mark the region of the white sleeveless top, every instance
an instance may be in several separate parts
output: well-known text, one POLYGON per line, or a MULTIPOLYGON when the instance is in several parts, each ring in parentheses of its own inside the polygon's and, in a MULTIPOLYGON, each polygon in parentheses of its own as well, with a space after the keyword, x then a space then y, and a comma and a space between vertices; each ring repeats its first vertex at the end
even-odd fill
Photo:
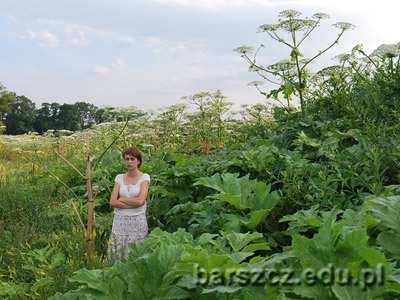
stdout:
MULTIPOLYGON (((115 182, 119 183, 119 195, 123 197, 135 197, 139 195, 141 182, 146 181, 150 182, 150 176, 144 172, 138 180, 136 184, 130 184, 126 185, 124 182, 124 178, 125 174, 118 174, 115 178, 115 182)), ((142 214, 146 212, 146 201, 142 206, 135 208, 114 208, 114 213, 118 215, 130 216, 142 214)))

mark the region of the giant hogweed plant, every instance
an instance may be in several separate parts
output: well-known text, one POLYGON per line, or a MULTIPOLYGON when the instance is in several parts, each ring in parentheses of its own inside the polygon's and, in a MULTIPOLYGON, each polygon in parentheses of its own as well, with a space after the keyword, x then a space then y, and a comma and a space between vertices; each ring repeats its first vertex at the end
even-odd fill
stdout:
MULTIPOLYGON (((59 293, 50 299, 211 299, 382 299, 394 296, 400 292, 396 266, 389 261, 381 250, 374 245, 374 240, 368 235, 368 231, 379 223, 377 218, 385 218, 383 214, 371 216, 368 211, 361 210, 357 212, 352 210, 323 212, 319 217, 314 209, 305 214, 309 220, 314 219, 311 223, 302 221, 292 228, 291 234, 293 239, 291 246, 281 253, 265 256, 265 251, 270 247, 261 233, 253 232, 242 233, 221 231, 217 234, 204 233, 196 239, 182 229, 172 233, 165 232, 158 229, 153 230, 146 240, 130 245, 132 251, 127 260, 101 270, 80 269, 69 280, 78 284, 78 288, 63 295, 59 293), (352 278, 357 278, 365 267, 374 268, 382 263, 385 274, 385 281, 381 284, 372 286, 336 284, 327 286, 323 280, 317 280, 314 285, 281 285, 241 286, 237 284, 226 285, 219 277, 199 285, 197 270, 201 269, 209 274, 217 269, 222 272, 231 268, 245 267, 251 270, 257 268, 291 268, 298 274, 307 267, 317 270, 326 267, 331 263, 336 267, 346 268, 352 278), (297 225, 310 225, 317 231, 311 238, 301 234, 303 230, 296 230, 297 225)), ((392 223, 389 218, 381 224, 387 226, 392 223)), ((293 217, 290 222, 296 222, 293 217)))
POLYGON ((363 207, 363 209, 377 220, 377 226, 379 233, 377 237, 377 241, 389 255, 399 262, 400 260, 400 222, 399 224, 400 216, 400 195, 390 195, 388 196, 382 195, 380 196, 370 196, 366 197, 363 207))
POLYGON ((374 75, 377 70, 386 69, 387 75, 387 79, 395 74, 400 68, 400 43, 396 44, 383 44, 378 47, 369 54, 364 49, 362 44, 359 44, 353 47, 351 51, 336 56, 338 64, 326 67, 318 71, 311 79, 310 83, 314 83, 315 92, 319 92, 320 97, 325 94, 323 93, 329 91, 329 93, 324 95, 330 95, 335 89, 342 88, 345 86, 350 87, 354 80, 362 80, 367 83, 370 81, 367 79, 374 75))
MULTIPOLYGON (((169 233, 156 228, 144 241, 130 245, 132 251, 128 259, 103 269, 90 270, 82 269, 77 271, 69 280, 78 284, 78 288, 64 294, 58 293, 49 299, 179 299, 213 299, 230 298, 228 294, 241 293, 242 286, 229 287, 216 282, 203 286, 197 284, 196 268, 200 267, 209 272, 216 268, 222 270, 239 267, 243 265, 260 263, 263 259, 257 252, 268 249, 268 245, 265 241, 262 234, 256 232, 250 233, 229 233, 221 231, 218 235, 205 233, 195 240, 191 235, 182 229, 169 233)), ((247 289, 246 294, 252 294, 252 289, 247 289)))
POLYGON ((195 111, 187 114, 187 122, 185 125, 187 129, 187 141, 194 144, 199 141, 202 153, 208 155, 213 145, 215 148, 220 149, 228 137, 228 123, 225 121, 230 108, 233 103, 227 101, 227 97, 219 90, 212 92, 199 92, 182 98, 195 106, 195 111))
POLYGON ((260 93, 268 98, 272 98, 278 102, 290 112, 294 95, 300 99, 300 106, 303 117, 305 116, 305 107, 308 83, 310 73, 307 67, 318 58, 337 44, 346 30, 354 29, 354 25, 342 21, 332 25, 340 30, 335 40, 309 58, 305 58, 301 50, 301 46, 320 25, 321 21, 330 17, 326 14, 322 13, 317 13, 309 17, 302 18, 301 13, 295 10, 285 10, 280 12, 278 22, 273 24, 264 24, 259 27, 259 31, 267 34, 271 39, 280 43, 286 46, 290 49, 290 58, 268 65, 263 65, 257 61, 257 56, 262 47, 266 47, 262 44, 255 52, 253 47, 246 46, 242 46, 235 49, 246 61, 249 65, 249 70, 258 74, 263 80, 269 84, 277 85, 278 89, 273 89, 268 92, 260 88, 260 82, 256 81, 250 84, 255 86, 260 93), (282 94, 286 102, 285 104, 279 99, 282 94))
POLYGON ((315 270, 319 270, 331 264, 336 268, 340 268, 348 270, 348 277, 353 279, 360 278, 363 268, 376 268, 382 265, 385 273, 385 281, 373 286, 365 286, 361 280, 357 285, 348 285, 344 284, 339 280, 335 284, 328 286, 324 285, 323 280, 318 280, 315 285, 306 285, 298 286, 293 289, 294 293, 302 297, 317 299, 380 299, 386 294, 393 292, 395 289, 398 294, 399 281, 396 277, 396 272, 398 272, 381 251, 372 243, 367 231, 376 221, 369 219, 361 212, 356 212, 350 209, 343 212, 335 210, 325 213, 323 218, 318 223, 319 228, 318 233, 311 238, 295 233, 293 235, 291 254, 296 258, 299 269, 312 268, 315 270))
POLYGON ((248 175, 238 178, 239 174, 226 173, 219 174, 218 173, 210 177, 200 177, 193 185, 202 185, 210 188, 218 192, 208 196, 210 198, 225 202, 238 210, 239 214, 225 214, 224 218, 226 219, 225 228, 233 229, 240 232, 240 227, 242 226, 248 229, 253 230, 257 227, 280 201, 280 197, 277 191, 271 191, 271 186, 257 180, 250 180, 248 175))

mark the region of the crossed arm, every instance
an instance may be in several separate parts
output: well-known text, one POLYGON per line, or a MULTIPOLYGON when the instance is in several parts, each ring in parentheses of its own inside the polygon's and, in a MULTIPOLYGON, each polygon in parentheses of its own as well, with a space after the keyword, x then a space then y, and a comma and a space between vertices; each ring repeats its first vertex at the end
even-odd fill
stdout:
POLYGON ((113 190, 110 197, 110 201, 109 203, 111 207, 118 208, 136 208, 142 206, 145 202, 147 197, 149 185, 149 181, 143 181, 140 186, 140 191, 138 196, 134 197, 119 197, 119 184, 115 183, 113 190))

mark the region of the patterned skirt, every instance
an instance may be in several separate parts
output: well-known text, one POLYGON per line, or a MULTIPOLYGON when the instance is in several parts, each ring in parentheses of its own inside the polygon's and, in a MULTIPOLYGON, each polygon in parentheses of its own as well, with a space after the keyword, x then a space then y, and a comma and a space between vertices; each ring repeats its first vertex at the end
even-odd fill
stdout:
POLYGON ((146 217, 145 213, 137 215, 129 216, 120 215, 116 214, 114 216, 110 239, 108 247, 108 258, 111 264, 118 260, 125 259, 128 257, 130 250, 128 246, 128 243, 136 242, 144 239, 148 234, 148 226, 146 217))

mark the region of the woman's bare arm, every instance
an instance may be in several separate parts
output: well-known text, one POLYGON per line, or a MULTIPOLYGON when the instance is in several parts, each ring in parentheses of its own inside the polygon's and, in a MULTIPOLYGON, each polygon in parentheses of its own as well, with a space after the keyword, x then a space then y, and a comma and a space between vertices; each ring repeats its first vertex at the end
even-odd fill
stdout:
POLYGON ((145 203, 148 193, 149 186, 149 182, 147 181, 143 181, 140 186, 140 191, 138 196, 134 197, 121 197, 117 200, 123 204, 127 205, 132 208, 136 208, 141 206, 145 203))
POLYGON ((132 207, 125 204, 118 200, 119 192, 119 184, 116 182, 115 184, 109 200, 110 207, 119 208, 130 208, 132 207))

